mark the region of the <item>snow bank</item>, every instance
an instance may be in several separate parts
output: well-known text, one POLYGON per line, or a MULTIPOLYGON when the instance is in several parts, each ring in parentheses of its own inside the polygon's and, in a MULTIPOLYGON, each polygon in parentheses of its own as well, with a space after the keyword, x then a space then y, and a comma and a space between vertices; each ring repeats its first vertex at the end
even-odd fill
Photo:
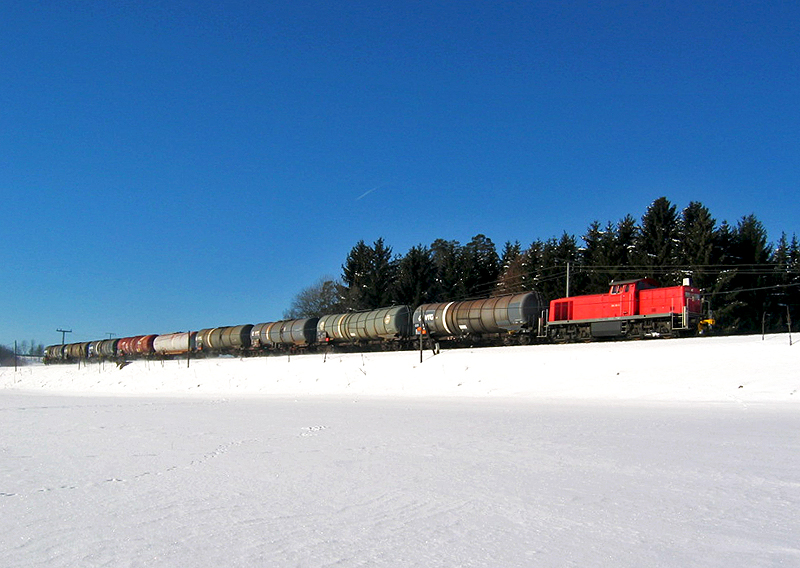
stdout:
POLYGON ((426 350, 421 364, 418 352, 327 354, 240 359, 224 358, 187 361, 134 362, 121 369, 112 364, 33 366, 0 370, 0 386, 5 389, 70 393, 153 395, 254 395, 291 397, 314 396, 439 397, 510 397, 544 400, 612 400, 788 402, 800 399, 800 346, 790 346, 787 335, 771 335, 764 340, 759 336, 593 343, 589 344, 446 350, 435 356, 426 350))

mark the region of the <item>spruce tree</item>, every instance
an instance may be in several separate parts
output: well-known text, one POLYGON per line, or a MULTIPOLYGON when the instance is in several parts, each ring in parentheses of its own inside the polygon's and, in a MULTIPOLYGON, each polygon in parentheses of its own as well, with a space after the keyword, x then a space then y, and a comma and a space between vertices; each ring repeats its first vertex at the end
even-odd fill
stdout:
POLYGON ((436 272, 435 279, 436 284, 433 301, 437 302, 464 299, 467 295, 463 277, 463 269, 461 263, 462 258, 461 247, 458 241, 446 241, 442 239, 437 239, 430 245, 436 272))
POLYGON ((638 263, 643 267, 644 276, 654 277, 665 283, 674 284, 680 275, 672 272, 672 267, 676 264, 677 248, 676 243, 678 236, 678 219, 675 206, 671 204, 666 197, 660 197, 651 204, 642 218, 637 244, 638 263))
POLYGON ((411 248, 405 256, 400 259, 398 269, 398 274, 396 290, 398 303, 405 304, 415 307, 431 301, 434 292, 436 271, 431 252, 427 247, 420 244, 411 248))
POLYGON ((685 274, 691 277, 695 286, 706 288, 713 285, 715 278, 714 273, 710 270, 714 260, 714 252, 716 224, 708 209, 699 202, 691 202, 683 211, 679 223, 679 240, 678 263, 687 267, 685 274))
POLYGON ((501 273, 498 284, 497 289, 498 294, 506 294, 517 293, 528 290, 528 284, 526 276, 526 267, 527 257, 521 250, 521 246, 518 240, 513 243, 506 241, 501 257, 501 273))
POLYGON ((500 260, 493 242, 483 234, 478 234, 472 238, 470 242, 462 248, 462 258, 461 263, 463 267, 466 292, 469 297, 482 297, 491 295, 496 287, 500 272, 500 260))
POLYGON ((395 285, 397 274, 397 261, 392 258, 392 248, 385 245, 383 238, 379 238, 371 247, 365 244, 363 240, 359 241, 351 250, 342 268, 343 272, 342 279, 347 287, 345 305, 348 309, 357 310, 374 309, 394 304, 395 285))

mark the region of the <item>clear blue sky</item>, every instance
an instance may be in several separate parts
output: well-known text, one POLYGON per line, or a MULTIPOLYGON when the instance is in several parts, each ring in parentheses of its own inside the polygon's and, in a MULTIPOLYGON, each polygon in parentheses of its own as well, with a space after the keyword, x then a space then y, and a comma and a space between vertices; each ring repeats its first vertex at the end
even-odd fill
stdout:
POLYGON ((296 293, 324 275, 339 275, 347 253, 357 241, 384 238, 397 254, 440 237, 464 242, 482 232, 500 247, 507 239, 527 244, 568 232, 579 237, 592 221, 616 221, 628 213, 640 218, 650 202, 663 195, 681 209, 694 200, 705 204, 720 223, 755 212, 773 239, 800 231, 800 4, 792 2, 387 2, 140 2, 8 0, 0 4, 0 297, 0 344, 33 339, 48 344, 60 342, 59 326, 73 330, 67 341, 279 320, 296 293))

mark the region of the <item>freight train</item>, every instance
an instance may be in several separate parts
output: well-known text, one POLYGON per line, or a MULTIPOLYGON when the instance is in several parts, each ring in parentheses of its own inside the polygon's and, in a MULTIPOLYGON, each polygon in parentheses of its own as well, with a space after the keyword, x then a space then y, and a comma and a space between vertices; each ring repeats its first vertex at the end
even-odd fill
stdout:
POLYGON ((608 293, 554 299, 546 308, 536 291, 473 300, 423 304, 413 309, 406 305, 388 307, 375 310, 334 314, 318 317, 203 329, 196 332, 183 332, 160 335, 148 335, 48 346, 45 351, 45 363, 93 360, 110 360, 123 361, 136 358, 168 358, 177 356, 242 355, 299 352, 331 347, 344 350, 403 349, 425 342, 457 344, 527 344, 537 342, 563 342, 615 338, 671 337, 694 332, 703 320, 701 291, 686 282, 681 286, 661 287, 650 278, 612 282, 608 293))

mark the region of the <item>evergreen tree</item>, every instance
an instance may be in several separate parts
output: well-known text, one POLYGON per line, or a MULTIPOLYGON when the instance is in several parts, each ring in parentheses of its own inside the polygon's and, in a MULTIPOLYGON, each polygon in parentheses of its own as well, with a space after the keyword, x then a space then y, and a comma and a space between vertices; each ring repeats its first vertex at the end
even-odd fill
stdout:
POLYGON ((453 300, 463 300, 467 295, 463 275, 461 246, 458 241, 446 241, 442 239, 437 239, 430 245, 435 269, 435 280, 436 284, 433 297, 433 301, 437 302, 453 300))
POLYGON ((399 262, 399 269, 396 289, 398 303, 405 304, 415 307, 425 303, 429 303, 433 297, 436 281, 436 269, 431 251, 421 244, 411 248, 408 252, 399 262))
POLYGON ((372 269, 369 290, 369 304, 368 309, 375 309, 392 305, 397 303, 395 299, 395 288, 398 272, 398 260, 392 257, 392 248, 384 244, 383 238, 379 238, 374 244, 372 250, 372 269))
POLYGON ((497 289, 498 294, 505 294, 518 293, 527 290, 526 267, 527 257, 521 250, 521 246, 518 240, 513 243, 506 241, 501 257, 501 264, 502 266, 497 289))
POLYGON ((724 283, 718 289, 716 304, 718 305, 717 318, 722 326, 730 331, 747 332, 760 330, 762 319, 768 310, 767 299, 768 276, 765 272, 769 255, 766 230, 758 219, 753 214, 742 218, 733 232, 722 236, 728 243, 728 251, 724 256, 733 267, 724 272, 724 283))
POLYGON ((398 263, 392 256, 392 248, 385 245, 383 238, 379 238, 371 247, 365 244, 363 240, 359 241, 349 253, 345 263, 342 267, 343 271, 342 279, 347 287, 345 305, 348 309, 357 310, 375 309, 393 304, 398 263))
POLYGON ((542 259, 544 244, 541 240, 536 240, 522 253, 520 265, 522 270, 523 278, 526 283, 526 289, 533 289, 541 291, 541 282, 544 276, 543 272, 542 259))
POLYGON ((768 300, 768 311, 774 332, 787 330, 787 317, 793 322, 797 322, 800 309, 800 275, 798 271, 800 259, 800 252, 796 235, 789 241, 786 234, 783 232, 771 256, 770 263, 774 266, 775 274, 770 281, 775 288, 768 300))
POLYGON ((714 284, 715 277, 710 268, 714 261, 714 255, 716 224, 708 209, 699 202, 691 202, 683 211, 679 223, 679 244, 678 263, 688 267, 685 274, 692 278, 694 285, 704 289, 714 284))
POLYGON ((13 349, 8 348, 4 346, 0 345, 0 366, 13 366, 15 363, 15 357, 13 349))
MULTIPOLYGON (((639 228, 634 217, 629 214, 621 220, 620 220, 616 227, 616 233, 614 241, 614 245, 611 257, 611 265, 620 268, 620 275, 614 274, 612 279, 620 279, 621 275, 626 274, 625 267, 632 266, 635 253, 636 242, 639 228)), ((638 273, 633 275, 628 273, 629 278, 631 276, 637 277, 638 273)))
POLYGON ((500 271, 500 260, 493 242, 483 234, 478 234, 472 238, 470 242, 462 248, 461 263, 463 270, 466 292, 469 297, 481 297, 490 295, 495 290, 500 271))
POLYGON ((651 204, 642 218, 637 244, 638 263, 643 267, 644 276, 654 277, 665 283, 673 284, 680 279, 680 275, 673 272, 672 267, 676 264, 678 232, 678 219, 675 206, 671 204, 666 197, 660 197, 651 204))
POLYGON ((501 256, 501 262, 502 270, 506 270, 510 265, 513 262, 519 258, 521 254, 521 246, 518 240, 513 243, 509 241, 505 242, 501 256))
POLYGON ((347 288, 343 306, 349 309, 356 310, 365 309, 367 292, 366 290, 369 285, 369 275, 372 265, 372 249, 361 239, 348 254, 345 263, 342 267, 342 280, 347 288))
POLYGON ((613 273, 617 271, 617 261, 615 257, 616 243, 616 228, 609 222, 603 230, 598 221, 594 221, 590 225, 586 233, 582 238, 585 246, 580 250, 579 260, 582 274, 582 278, 579 287, 590 293, 603 290, 607 287, 613 273))
MULTIPOLYGON (((539 273, 537 285, 544 301, 548 301, 565 296, 567 292, 567 262, 575 267, 578 254, 578 249, 575 237, 564 232, 559 239, 553 238, 549 239, 542 245, 539 257, 539 273)), ((584 292, 579 286, 573 287, 574 278, 578 271, 570 271, 570 295, 576 295, 584 292)))

